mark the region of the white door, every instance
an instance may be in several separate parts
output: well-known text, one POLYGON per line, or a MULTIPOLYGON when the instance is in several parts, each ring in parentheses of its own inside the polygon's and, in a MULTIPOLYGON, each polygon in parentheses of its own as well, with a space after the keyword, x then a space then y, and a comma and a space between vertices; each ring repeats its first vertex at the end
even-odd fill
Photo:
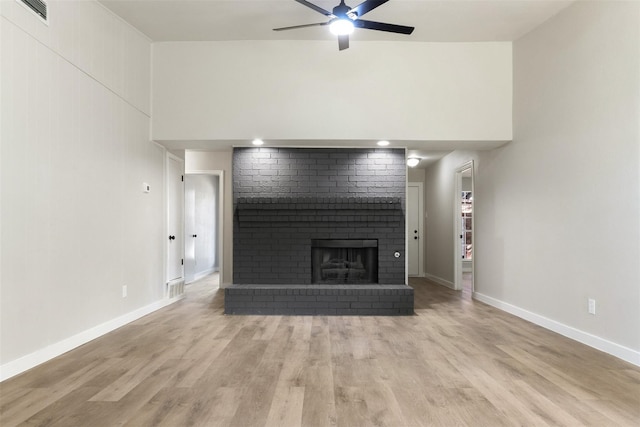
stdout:
POLYGON ((184 178, 185 204, 185 243, 184 270, 185 284, 189 284, 195 280, 196 264, 197 260, 196 255, 196 241, 197 237, 196 226, 196 192, 193 183, 193 176, 185 175, 184 178))
POLYGON ((168 245, 167 282, 183 277, 183 253, 184 249, 183 228, 183 212, 184 198, 183 175, 183 162, 179 159, 169 155, 167 161, 168 214, 167 224, 168 226, 168 245))
POLYGON ((408 238, 408 276, 422 276, 423 253, 422 232, 423 223, 422 219, 423 205, 423 188, 422 183, 409 183, 407 190, 407 216, 408 238))

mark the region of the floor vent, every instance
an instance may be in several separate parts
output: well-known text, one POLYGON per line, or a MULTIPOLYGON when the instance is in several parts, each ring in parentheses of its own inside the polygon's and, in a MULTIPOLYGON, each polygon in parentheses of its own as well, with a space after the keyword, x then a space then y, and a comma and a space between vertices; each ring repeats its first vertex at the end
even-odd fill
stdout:
POLYGON ((184 287, 185 285, 183 280, 176 280, 178 281, 173 281, 168 283, 168 298, 172 299, 180 296, 184 294, 184 287))
POLYGON ((17 0, 19 1, 35 13, 41 18, 45 21, 47 21, 47 5, 45 1, 39 0, 17 0))

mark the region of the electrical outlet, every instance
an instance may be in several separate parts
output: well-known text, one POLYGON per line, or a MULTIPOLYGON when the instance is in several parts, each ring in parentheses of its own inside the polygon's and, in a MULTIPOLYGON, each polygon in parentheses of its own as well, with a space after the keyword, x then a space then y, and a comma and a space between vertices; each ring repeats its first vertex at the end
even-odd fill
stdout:
POLYGON ((127 297, 127 285, 123 285, 122 288, 122 297, 125 298, 127 297))
POLYGON ((595 299, 588 298, 588 310, 589 314, 595 315, 596 311, 596 303, 595 299))

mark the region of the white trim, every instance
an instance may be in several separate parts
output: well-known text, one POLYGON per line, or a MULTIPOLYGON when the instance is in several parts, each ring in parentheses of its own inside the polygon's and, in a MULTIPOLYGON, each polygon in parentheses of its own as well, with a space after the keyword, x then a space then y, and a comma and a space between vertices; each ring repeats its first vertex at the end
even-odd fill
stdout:
POLYGON ((523 319, 564 336, 596 349, 614 356, 637 366, 640 366, 640 352, 612 342, 602 338, 556 321, 486 295, 474 291, 473 298, 477 300, 523 319))
POLYGON ((407 213, 407 206, 408 180, 408 168, 406 164, 408 153, 407 147, 404 147, 405 167, 405 203, 404 208, 405 216, 404 214, 405 222, 405 241, 404 252, 405 256, 404 263, 404 270, 405 276, 404 280, 406 285, 410 284, 409 283, 409 279, 408 250, 408 237, 407 237, 409 233, 408 228, 407 213))
POLYGON ((183 297, 171 299, 164 299, 138 309, 113 319, 77 334, 70 337, 0 366, 0 381, 3 381, 37 366, 78 347, 104 335, 151 313, 180 300, 183 297))
POLYGON ((453 282, 447 280, 430 274, 425 272, 424 276, 425 278, 438 284, 454 290, 455 290, 455 286, 453 282))
MULTIPOLYGON (((455 170, 454 181, 455 192, 454 197, 454 228, 453 233, 454 241, 454 285, 453 289, 458 290, 462 290, 462 275, 463 271, 462 264, 462 260, 460 250, 460 236, 462 232, 461 227, 461 203, 462 181, 462 173, 467 170, 471 171, 472 196, 474 196, 474 202, 473 207, 475 207, 474 175, 475 175, 473 159, 465 162, 455 170)), ((475 212, 472 213, 472 242, 475 246, 475 212)), ((475 277, 474 272, 474 268, 475 252, 471 260, 471 267, 472 277, 475 277)), ((474 289, 474 284, 472 281, 472 289, 474 289)))

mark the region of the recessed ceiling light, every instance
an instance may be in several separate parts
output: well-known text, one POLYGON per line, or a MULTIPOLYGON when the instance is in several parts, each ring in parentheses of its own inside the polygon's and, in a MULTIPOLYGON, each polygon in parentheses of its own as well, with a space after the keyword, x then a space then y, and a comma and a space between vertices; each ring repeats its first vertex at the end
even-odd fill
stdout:
POLYGON ((407 164, 409 167, 413 167, 417 166, 420 162, 421 159, 416 157, 412 157, 407 159, 407 164))
POLYGON ((254 139, 252 142, 253 145, 259 146, 264 144, 264 141, 260 139, 254 139))
POLYGON ((378 141, 377 144, 379 146, 383 146, 381 147, 387 146, 391 143, 390 142, 385 140, 380 140, 382 141, 378 141))

